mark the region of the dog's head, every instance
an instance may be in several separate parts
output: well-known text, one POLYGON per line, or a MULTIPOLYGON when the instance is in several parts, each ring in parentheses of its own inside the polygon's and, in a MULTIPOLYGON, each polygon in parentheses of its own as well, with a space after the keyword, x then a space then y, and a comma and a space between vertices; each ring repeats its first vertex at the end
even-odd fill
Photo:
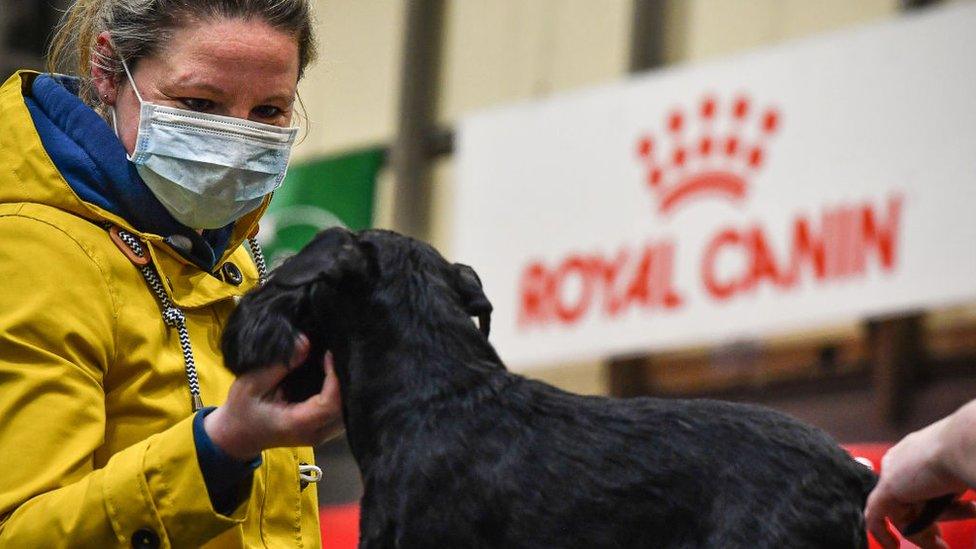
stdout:
POLYGON ((223 336, 222 347, 226 366, 237 375, 262 367, 289 362, 298 333, 305 333, 313 343, 307 371, 284 385, 286 396, 295 401, 314 394, 321 385, 321 356, 327 350, 333 350, 350 338, 363 337, 364 332, 390 330, 391 323, 409 324, 418 317, 436 312, 455 320, 462 319, 473 329, 469 317, 478 317, 481 331, 487 338, 492 307, 485 295, 478 277, 472 267, 448 262, 428 244, 388 231, 373 230, 354 233, 337 227, 320 232, 312 242, 274 271, 266 284, 244 296, 229 320, 223 336))

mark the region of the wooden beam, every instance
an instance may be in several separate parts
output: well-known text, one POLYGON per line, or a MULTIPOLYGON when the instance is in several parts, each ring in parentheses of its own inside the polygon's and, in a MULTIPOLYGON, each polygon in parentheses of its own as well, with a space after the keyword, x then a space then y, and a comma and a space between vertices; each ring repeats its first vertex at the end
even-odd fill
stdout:
POLYGON ((608 391, 611 396, 625 398, 650 395, 654 393, 653 386, 651 379, 652 370, 649 356, 643 355, 620 357, 612 359, 607 363, 606 368, 608 379, 608 391))
POLYGON ((875 404, 874 409, 884 423, 896 427, 904 424, 910 413, 914 386, 919 379, 919 373, 923 367, 925 359, 925 349, 923 327, 923 316, 920 312, 891 318, 871 320, 867 322, 867 340, 869 360, 872 366, 875 404))
POLYGON ((425 240, 429 239, 433 184, 430 178, 430 145, 436 134, 436 114, 439 91, 445 5, 444 0, 410 0, 405 3, 406 19, 404 38, 398 130, 390 155, 396 180, 394 196, 394 227, 400 232, 425 240))
POLYGON ((668 0, 634 0, 632 15, 629 68, 630 72, 642 72, 662 66, 665 62, 665 46, 668 0))

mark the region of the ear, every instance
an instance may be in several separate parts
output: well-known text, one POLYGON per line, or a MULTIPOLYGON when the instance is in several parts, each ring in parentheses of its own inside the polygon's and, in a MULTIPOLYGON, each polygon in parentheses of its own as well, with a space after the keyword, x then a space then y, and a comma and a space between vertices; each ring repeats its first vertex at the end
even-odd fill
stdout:
POLYGON ((91 73, 93 84, 99 99, 103 104, 111 106, 115 104, 117 99, 120 81, 119 76, 120 64, 108 31, 104 31, 97 36, 91 55, 91 73), (118 69, 114 66, 118 64, 118 69))
POLYGON ((335 285, 365 281, 370 272, 369 259, 352 233, 342 228, 332 228, 321 232, 297 254, 287 260, 273 272, 269 282, 282 288, 294 288, 307 285, 313 282, 324 281, 335 285))
POLYGON ((493 308, 484 293, 480 279, 472 267, 455 262, 456 280, 456 288, 461 298, 463 307, 466 313, 471 316, 477 316, 479 320, 479 328, 487 339, 490 331, 490 321, 493 308))

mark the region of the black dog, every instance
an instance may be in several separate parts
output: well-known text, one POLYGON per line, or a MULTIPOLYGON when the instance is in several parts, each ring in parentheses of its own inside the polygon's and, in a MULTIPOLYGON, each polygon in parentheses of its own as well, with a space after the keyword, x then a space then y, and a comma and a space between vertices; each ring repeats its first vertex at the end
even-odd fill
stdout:
POLYGON ((490 309, 474 270, 445 260, 431 246, 390 232, 331 229, 320 234, 311 244, 276 270, 268 284, 244 297, 225 331, 223 346, 227 366, 237 374, 289 358, 297 333, 306 333, 312 342, 312 358, 287 381, 287 395, 298 400, 321 387, 321 358, 326 349, 333 351, 343 399, 348 440, 363 476, 361 548, 617 548, 640 547, 779 548, 793 547, 850 548, 867 546, 862 509, 876 476, 845 453, 823 432, 761 407, 702 400, 620 399, 577 396, 508 372, 485 337, 490 309), (481 330, 470 320, 482 316, 481 330))

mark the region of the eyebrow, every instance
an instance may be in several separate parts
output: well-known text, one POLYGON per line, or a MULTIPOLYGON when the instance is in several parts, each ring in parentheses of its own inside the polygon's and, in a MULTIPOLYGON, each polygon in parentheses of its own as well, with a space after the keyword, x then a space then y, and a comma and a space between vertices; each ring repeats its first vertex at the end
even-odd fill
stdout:
POLYGON ((182 76, 174 79, 168 82, 169 86, 174 87, 192 88, 204 90, 218 96, 224 96, 228 94, 223 89, 205 81, 199 80, 191 76, 182 76))
POLYGON ((295 96, 292 96, 281 94, 269 97, 264 100, 266 102, 275 102, 279 101, 289 106, 293 105, 296 99, 295 96))

